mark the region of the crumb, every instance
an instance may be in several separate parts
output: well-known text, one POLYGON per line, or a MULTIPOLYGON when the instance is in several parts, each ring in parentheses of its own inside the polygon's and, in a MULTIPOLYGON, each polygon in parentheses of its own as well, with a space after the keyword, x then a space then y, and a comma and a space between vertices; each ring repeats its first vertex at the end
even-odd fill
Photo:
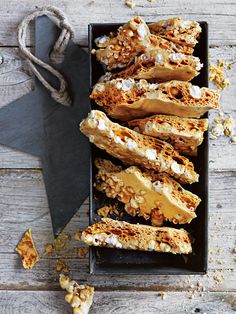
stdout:
POLYGON ((97 210, 97 214, 102 217, 107 217, 110 211, 110 207, 111 207, 109 204, 108 206, 104 206, 97 210))
POLYGON ((58 259, 56 262, 56 271, 58 272, 62 272, 69 273, 70 271, 69 267, 68 267, 62 259, 58 259))
POLYGON ((216 284, 220 284, 221 283, 223 279, 222 275, 218 274, 214 276, 213 279, 215 280, 216 284))
POLYGON ((131 0, 126 0, 125 2, 126 6, 127 6, 132 9, 136 6, 136 3, 131 0))
POLYGON ((164 292, 160 292, 159 295, 163 301, 166 297, 166 293, 164 292))
POLYGON ((233 141, 234 136, 232 136, 234 132, 234 128, 235 122, 234 118, 230 115, 223 113, 225 112, 220 112, 220 114, 213 119, 210 131, 211 135, 211 139, 216 139, 220 136, 222 136, 224 135, 228 137, 231 137, 231 141, 233 141))
POLYGON ((184 255, 182 255, 182 257, 184 261, 185 264, 187 264, 188 260, 188 256, 184 255))
POLYGON ((195 291, 191 291, 189 295, 189 299, 192 299, 196 296, 195 291))
POLYGON ((74 237, 75 239, 76 240, 81 241, 82 231, 77 231, 74 237))
POLYGON ((44 252, 44 256, 45 255, 51 254, 55 252, 55 249, 53 245, 51 244, 46 244, 44 252))
POLYGON ((70 235, 65 233, 61 233, 54 241, 55 248, 56 252, 57 250, 61 250, 67 247, 65 246, 68 246, 70 241, 71 241, 71 237, 70 235))
POLYGON ((20 255, 24 269, 32 269, 37 262, 38 262, 40 258, 32 237, 32 231, 30 227, 24 234, 22 238, 19 242, 16 248, 17 253, 20 255))
POLYGON ((120 216, 119 205, 117 204, 113 204, 115 205, 108 204, 110 205, 106 205, 97 210, 97 214, 102 217, 106 217, 105 218, 112 215, 119 216, 120 216))
POLYGON ((57 249, 61 249, 65 247, 65 243, 63 242, 59 239, 55 239, 54 242, 55 242, 55 246, 57 249))
POLYGON ((81 258, 85 258, 88 253, 88 248, 82 247, 81 248, 77 248, 77 255, 81 258))
POLYGON ((224 129, 224 134, 228 137, 230 137, 232 134, 235 123, 235 122, 232 116, 228 116, 224 121, 223 125, 224 129))
POLYGON ((210 263, 214 263, 215 261, 216 260, 212 257, 210 257, 209 261, 210 263))
POLYGON ((235 135, 231 137, 231 140, 232 142, 236 142, 236 135, 235 135))
POLYGON ((224 73, 226 66, 225 62, 222 60, 218 60, 217 63, 217 65, 210 64, 210 69, 209 80, 214 82, 214 83, 217 87, 217 88, 222 90, 229 86, 230 84, 229 80, 225 77, 225 73, 224 73))
POLYGON ((212 125, 210 131, 211 135, 211 139, 216 139, 221 136, 224 135, 224 128, 222 123, 223 123, 221 116, 218 116, 213 120, 212 125))

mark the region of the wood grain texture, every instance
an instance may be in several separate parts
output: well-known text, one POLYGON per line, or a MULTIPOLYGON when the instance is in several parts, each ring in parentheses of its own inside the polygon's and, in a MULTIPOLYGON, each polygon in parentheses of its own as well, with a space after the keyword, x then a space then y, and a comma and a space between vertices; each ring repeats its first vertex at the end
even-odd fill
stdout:
MULTIPOLYGON (((1 169, 0 174, 0 203, 1 213, 0 236, 0 289, 16 289, 20 287, 24 289, 57 289, 57 274, 55 270, 56 256, 43 255, 45 245, 52 240, 52 229, 44 185, 40 170, 13 170, 1 169), (26 272, 22 268, 20 260, 14 249, 24 231, 32 226, 33 235, 42 259, 33 270, 26 272)), ((74 232, 85 228, 88 224, 88 201, 84 204, 65 229, 72 237, 71 246, 64 252, 63 256, 71 270, 74 278, 86 281, 93 284, 98 288, 107 290, 111 288, 118 289, 141 289, 156 290, 160 289, 171 290, 184 290, 189 289, 191 285, 197 285, 198 280, 202 281, 207 289, 214 291, 234 291, 236 286, 234 254, 231 252, 235 245, 235 231, 236 216, 234 208, 234 203, 236 196, 236 181, 234 172, 213 172, 210 177, 210 206, 209 239, 210 252, 209 257, 209 276, 138 276, 95 276, 89 275, 88 257, 79 259, 75 250, 83 244, 73 239, 74 232), (223 276, 222 284, 217 284, 212 277, 218 274, 223 276)))
MULTIPOLYGON (((219 293, 214 292, 208 293, 203 293, 202 296, 198 295, 191 300, 188 293, 168 292, 163 300, 158 292, 144 292, 141 294, 133 291, 127 292, 113 292, 109 291, 103 292, 95 291, 94 301, 89 314, 99 314, 103 313, 110 314, 122 314, 126 313, 135 314, 150 314, 163 313, 167 314, 178 313, 184 314, 197 313, 208 313, 212 314, 217 313, 231 314, 235 313, 235 308, 236 294, 232 293, 228 294, 223 292, 219 293)), ((43 314, 47 313, 54 314, 60 314, 69 313, 71 310, 64 300, 65 293, 61 291, 46 292, 44 291, 8 291, 4 292, 0 292, 0 297, 1 309, 4 313, 11 314, 16 313, 21 314, 32 313, 43 314)))
MULTIPOLYGON (((234 313, 236 309, 236 283, 234 254, 232 250, 235 246, 236 224, 235 202, 236 198, 236 144, 229 143, 228 138, 222 138, 210 142, 210 154, 209 158, 210 176, 209 255, 209 275, 201 276, 115 276, 89 275, 88 257, 79 258, 75 249, 83 245, 73 239, 76 230, 85 228, 88 223, 88 202, 87 200, 68 225, 65 231, 72 235, 72 241, 62 255, 71 270, 72 277, 80 282, 86 282, 95 286, 96 291, 91 313, 121 314, 128 313, 142 314, 163 313, 207 313, 211 314, 222 313, 227 314, 234 313), (198 290, 202 284, 206 292, 197 292, 194 298, 190 300, 193 291, 198 290), (222 280, 218 285, 213 276, 222 276, 222 280), (166 297, 163 301, 159 294, 162 290, 166 292, 166 297)), ((58 276, 55 267, 57 256, 43 255, 45 244, 53 241, 51 222, 44 185, 40 168, 40 159, 0 145, 0 312, 4 314, 27 313, 66 313, 71 311, 64 301, 64 292, 59 291, 58 276), (15 247, 24 231, 31 226, 33 230, 33 235, 42 259, 30 272, 23 269, 19 258, 15 251, 15 247)), ((91 22, 124 22, 136 15, 142 15, 147 22, 180 15, 187 19, 208 21, 209 25, 210 55, 213 62, 220 59, 233 63, 233 69, 227 73, 232 85, 222 93, 222 107, 224 111, 231 114, 236 118, 235 100, 236 96, 236 2, 228 0, 213 1, 205 0, 198 1, 164 0, 151 3, 146 0, 135 0, 137 6, 132 10, 125 5, 123 0, 83 0, 51 0, 50 4, 61 8, 68 16, 75 29, 75 41, 87 47, 87 24, 91 22)), ((25 62, 18 55, 16 35, 16 27, 23 17, 37 7, 48 5, 48 1, 42 0, 33 1, 3 0, 0 7, 0 108, 31 91, 34 86, 34 82, 25 62)), ((32 24, 26 41, 29 46, 34 47, 34 27, 32 24)), ((211 120, 216 115, 212 111, 211 120)))
MULTIPOLYGON (((146 21, 153 21, 181 15, 185 19, 200 20, 204 20, 208 21, 211 31, 210 44, 223 46, 236 44, 236 40, 235 36, 236 28, 235 20, 236 14, 236 3, 230 0, 212 1, 202 0, 197 2, 194 0, 180 1, 182 0, 174 0, 156 1, 151 3, 146 0, 136 0, 136 7, 132 10, 125 5, 125 1, 121 0, 114 1, 110 0, 86 0, 82 1, 72 0, 51 0, 49 5, 55 5, 62 9, 70 18, 71 23, 75 29, 76 34, 75 39, 80 45, 87 46, 87 24, 95 22, 124 22, 136 15, 144 17, 146 21)), ((10 1, 2 0, 0 10, 0 17, 2 26, 0 30, 0 45, 11 46, 17 44, 15 30, 18 24, 24 16, 37 7, 48 5, 48 1, 42 0, 38 0, 33 2, 29 0, 25 0, 19 6, 19 1, 15 0, 10 1)), ((34 45, 33 34, 33 27, 27 41, 29 45, 34 45)))
MULTIPOLYGON (((10 102, 20 97, 29 92, 33 87, 33 80, 25 63, 25 62, 20 59, 17 49, 5 48, 0 48, 0 55, 2 55, 2 62, 0 65, 0 108, 10 102)), ((231 143, 228 138, 223 137, 216 140, 210 140, 210 147, 209 155, 210 163, 209 165, 211 170, 217 169, 228 170, 236 169, 236 143, 231 143)), ((40 160, 36 157, 11 149, 7 147, 0 146, 0 168, 41 168, 40 160)), ((230 113, 236 118, 236 110, 234 105, 236 97, 236 63, 234 62, 232 70, 226 72, 231 82, 231 87, 222 92, 222 108, 225 112, 230 113)), ((211 61, 215 63, 217 59, 222 59, 228 62, 232 62, 236 61, 236 47, 223 47, 219 48, 210 48, 211 61)), ((211 114, 212 118, 215 114, 214 112, 211 114)), ((214 87, 212 83, 210 87, 214 87)))

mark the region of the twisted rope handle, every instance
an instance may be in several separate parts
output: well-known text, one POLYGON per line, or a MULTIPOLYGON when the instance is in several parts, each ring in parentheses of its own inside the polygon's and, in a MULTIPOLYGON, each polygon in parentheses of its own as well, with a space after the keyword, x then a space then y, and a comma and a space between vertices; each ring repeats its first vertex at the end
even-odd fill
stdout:
POLYGON ((56 54, 63 54, 69 42, 70 38, 73 38, 74 34, 73 30, 66 17, 62 11, 55 7, 51 6, 46 7, 37 9, 27 16, 21 22, 18 27, 17 37, 20 50, 24 57, 27 61, 32 71, 38 79, 51 93, 52 98, 59 103, 66 106, 71 106, 71 100, 67 90, 67 83, 62 74, 51 66, 36 57, 27 49, 26 44, 26 35, 29 24, 32 21, 36 18, 44 15, 53 17, 58 27, 62 29, 59 37, 54 45, 53 50, 50 56, 54 59, 56 54), (53 75, 59 80, 60 86, 58 90, 53 87, 41 74, 37 69, 35 65, 37 65, 48 71, 53 75))

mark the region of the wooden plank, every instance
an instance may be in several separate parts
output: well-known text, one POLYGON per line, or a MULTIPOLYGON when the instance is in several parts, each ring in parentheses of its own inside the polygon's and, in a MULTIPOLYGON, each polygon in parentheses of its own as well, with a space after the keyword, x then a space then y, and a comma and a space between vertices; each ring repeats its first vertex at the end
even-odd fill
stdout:
POLYGON ((1 107, 12 101, 21 97, 31 91, 33 87, 33 82, 32 78, 29 74, 29 70, 27 66, 25 60, 24 62, 18 53, 19 50, 15 48, 0 48, 0 93, 1 97, 0 102, 0 107, 1 107))
MULTIPOLYGON (((135 314, 149 314, 164 313, 168 314, 179 313, 218 313, 231 314, 235 313, 235 293, 214 292, 208 293, 203 293, 192 299, 188 299, 189 293, 168 292, 163 300, 158 292, 137 292, 131 291, 127 292, 121 291, 117 292, 109 291, 103 292, 99 291, 95 291, 94 300, 90 312, 91 314, 110 313, 122 314, 126 313, 135 314)), ((0 299, 2 312, 10 314, 15 313, 39 313, 62 314, 71 312, 69 305, 67 305, 64 299, 65 292, 61 291, 0 291, 0 299)))
MULTIPOLYGON (((3 61, 0 65, 0 92, 1 96, 0 101, 0 107, 5 105, 30 91, 33 86, 33 81, 26 66, 25 62, 20 59, 17 49, 7 48, 1 48, 0 53, 3 57, 3 61)), ((236 169, 236 160, 235 156, 236 152, 236 143, 230 143, 229 139, 223 137, 216 140, 210 141, 210 169, 218 169, 227 170, 236 169)), ((6 147, 0 146, 0 168, 37 168, 41 167, 39 159, 33 156, 28 155, 6 147)), ((231 87, 222 92, 222 110, 231 113, 232 111, 236 120, 236 111, 234 106, 236 95, 236 64, 234 64, 232 70, 227 73, 228 76, 231 82, 231 87)), ((216 62, 217 59, 223 59, 227 62, 231 62, 236 59, 236 47, 222 47, 220 48, 211 48, 210 51, 212 62, 216 62)))
MULTIPOLYGON (((56 256, 52 255, 43 256, 45 244, 52 241, 52 230, 44 186, 41 172, 36 170, 4 170, 0 171, 0 215, 1 219, 0 230, 0 289, 18 289, 19 285, 23 289, 55 289, 57 285, 56 281, 57 275, 55 270, 56 256), (23 270, 18 256, 14 251, 16 245, 24 231, 31 226, 33 230, 33 235, 42 259, 33 270, 27 272, 23 270)), ((84 228, 88 225, 88 202, 86 201, 82 207, 64 230, 73 237, 69 247, 62 254, 71 270, 74 277, 93 283, 99 288, 130 289, 144 289, 187 290, 192 285, 196 286, 199 280, 205 285, 206 289, 217 291, 235 290, 236 285, 234 256, 232 250, 235 245, 235 228, 236 216, 234 208, 236 193, 235 172, 217 172, 210 175, 210 210, 209 233, 209 245, 212 252, 209 256, 210 260, 209 267, 209 276, 138 276, 93 276, 89 275, 88 258, 79 258, 76 253, 76 248, 84 245, 73 239, 75 232, 84 228), (222 284, 217 285, 213 277, 218 274, 223 276, 222 284)))
MULTIPOLYGON (((224 0, 212 3, 213 2, 205 0, 199 1, 189 0, 184 2, 177 0, 169 2, 163 1, 156 1, 152 4, 146 0, 136 0, 136 7, 132 10, 125 5, 125 1, 120 1, 98 0, 94 1, 88 0, 78 2, 77 0, 63 1, 51 0, 49 5, 55 5, 64 11, 67 15, 71 24, 75 29, 75 40, 81 45, 87 46, 87 25, 92 22, 96 23, 113 22, 125 22, 135 15, 140 15, 148 22, 172 17, 181 15, 183 18, 195 20, 203 20, 208 21, 210 29, 210 44, 223 46, 236 44, 235 34, 236 30, 235 16, 236 14, 236 6, 234 1, 224 0)), ((5 46, 17 45, 16 36, 16 27, 25 15, 35 9, 35 4, 31 1, 25 1, 21 4, 16 0, 9 1, 3 0, 0 10, 0 17, 2 26, 0 30, 0 45, 5 46)), ((33 27, 26 43, 30 45, 34 45, 33 36, 33 27)), ((41 7, 48 4, 43 0, 37 1, 37 7, 41 7)))

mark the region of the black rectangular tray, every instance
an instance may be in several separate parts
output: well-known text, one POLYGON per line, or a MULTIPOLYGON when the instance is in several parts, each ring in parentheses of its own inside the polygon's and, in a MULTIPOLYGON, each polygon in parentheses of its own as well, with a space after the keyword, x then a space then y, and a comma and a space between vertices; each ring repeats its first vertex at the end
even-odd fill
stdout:
MULTIPOLYGON (((191 185, 187 185, 186 188, 199 196, 202 200, 196 211, 197 217, 190 224, 182 225, 172 225, 170 222, 164 225, 180 228, 184 228, 189 231, 195 240, 193 244, 193 254, 189 255, 175 255, 167 253, 148 252, 92 247, 90 247, 90 273, 93 274, 174 274, 182 275, 187 274, 205 274, 207 270, 208 238, 208 132, 206 132, 203 144, 199 147, 198 157, 189 158, 193 161, 196 170, 200 175, 199 182, 191 185)), ((90 225, 98 221, 99 217, 96 213, 98 208, 106 204, 113 202, 103 194, 98 192, 93 188, 93 184, 95 171, 93 162, 96 157, 101 157, 109 159, 119 163, 119 161, 92 145, 90 184, 90 225)), ((194 55, 199 57, 204 66, 199 75, 191 82, 201 87, 208 87, 208 24, 205 22, 199 22, 202 28, 202 32, 198 43, 195 49, 194 55)), ((94 39, 99 36, 115 31, 119 26, 125 24, 95 24, 89 24, 89 51, 95 48, 94 39)), ((90 54, 90 89, 96 83, 100 76, 104 74, 104 69, 94 56, 90 54)), ((122 219, 132 223, 149 223, 140 218, 132 217, 125 213, 122 219)), ((91 109, 100 109, 92 100, 91 109)), ((207 113, 204 117, 208 117, 207 113)))

